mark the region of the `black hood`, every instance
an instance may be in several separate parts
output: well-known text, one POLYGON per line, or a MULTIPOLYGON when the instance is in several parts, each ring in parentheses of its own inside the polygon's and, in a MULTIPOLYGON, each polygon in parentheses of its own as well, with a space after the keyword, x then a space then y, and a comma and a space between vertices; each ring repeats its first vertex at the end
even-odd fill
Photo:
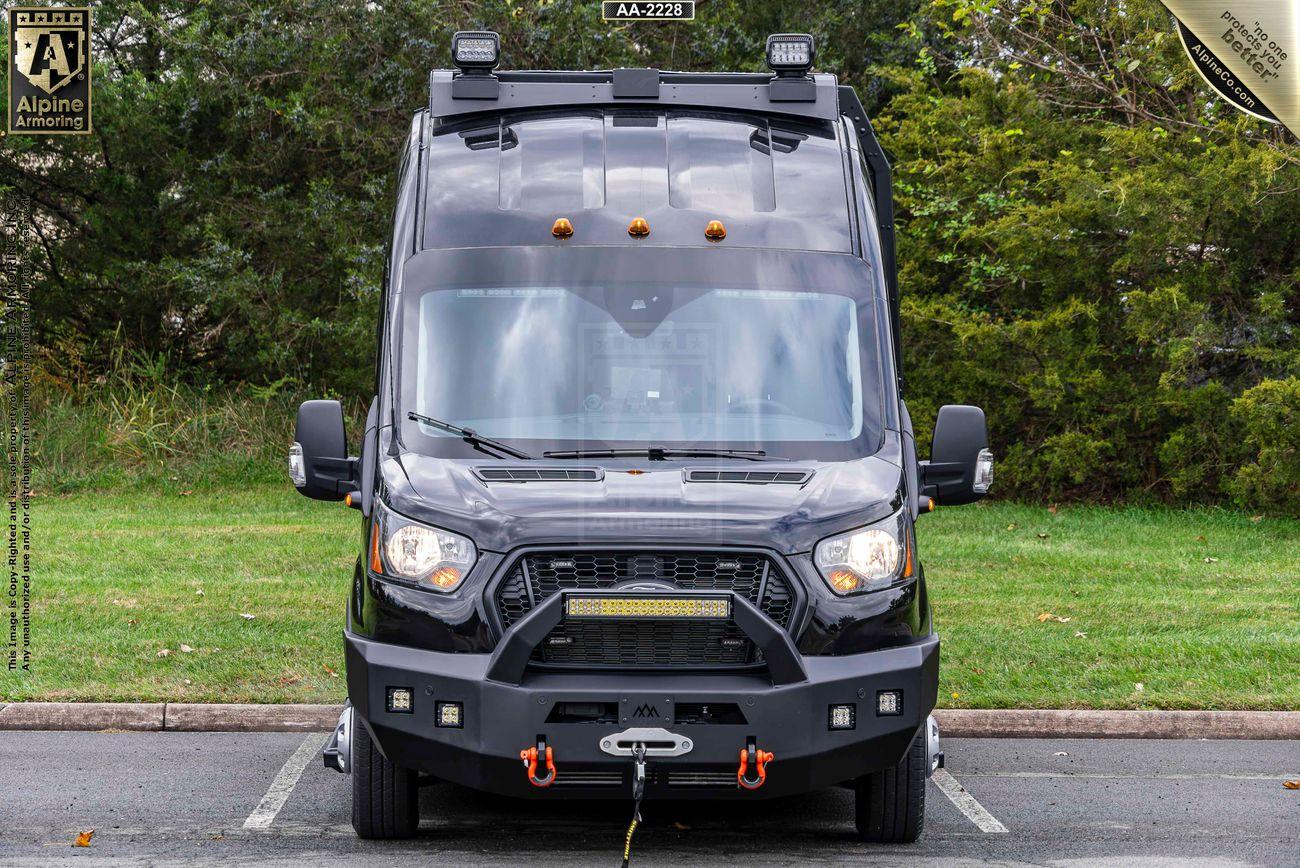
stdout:
POLYGON ((809 552, 819 540, 842 530, 868 524, 898 509, 901 465, 897 435, 887 431, 883 448, 872 457, 840 462, 800 462, 712 460, 671 461, 621 460, 505 461, 491 458, 451 459, 404 452, 383 462, 384 498, 389 507, 406 516, 468 535, 482 551, 506 552, 520 546, 565 543, 663 543, 768 547, 784 554, 809 552), (485 481, 475 470, 500 470, 508 468, 523 470, 597 468, 596 479, 511 482, 485 481), (686 470, 765 473, 797 471, 812 475, 801 483, 688 481, 686 470))

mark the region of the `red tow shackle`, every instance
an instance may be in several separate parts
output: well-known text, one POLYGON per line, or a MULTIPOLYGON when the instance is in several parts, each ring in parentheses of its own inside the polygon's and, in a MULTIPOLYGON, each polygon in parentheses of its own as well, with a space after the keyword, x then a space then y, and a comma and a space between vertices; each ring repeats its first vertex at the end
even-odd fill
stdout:
POLYGON ((774 759, 774 753, 758 750, 755 742, 751 738, 740 752, 739 767, 737 774, 738 786, 750 790, 755 790, 763 786, 766 781, 766 764, 774 759))
POLYGON ((528 779, 533 786, 545 788, 550 786, 556 778, 556 768, 553 755, 553 749, 545 744, 545 739, 539 739, 536 746, 520 751, 520 757, 526 767, 528 779), (542 777, 538 777, 537 772, 539 759, 544 759, 546 774, 542 777))

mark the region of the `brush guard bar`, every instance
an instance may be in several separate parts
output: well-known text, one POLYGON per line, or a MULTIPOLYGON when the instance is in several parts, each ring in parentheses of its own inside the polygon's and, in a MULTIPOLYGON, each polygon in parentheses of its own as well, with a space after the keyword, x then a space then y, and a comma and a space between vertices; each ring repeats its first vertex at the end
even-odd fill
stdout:
MULTIPOLYGON (((513 625, 504 633, 489 661, 486 676, 489 680, 514 685, 521 683, 535 649, 564 618, 566 592, 552 595, 513 625)), ((801 657, 790 635, 767 617, 747 599, 733 592, 723 592, 716 596, 729 596, 731 604, 731 619, 762 652, 773 686, 791 685, 807 681, 808 676, 801 657)), ((627 595, 622 592, 583 591, 581 597, 604 595, 616 598, 627 595)))

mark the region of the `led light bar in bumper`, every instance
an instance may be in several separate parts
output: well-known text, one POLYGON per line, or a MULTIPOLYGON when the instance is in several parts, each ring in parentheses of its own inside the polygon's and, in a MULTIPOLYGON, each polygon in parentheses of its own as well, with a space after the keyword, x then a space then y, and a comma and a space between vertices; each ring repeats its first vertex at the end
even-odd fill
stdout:
POLYGON ((731 602, 729 597, 691 597, 666 595, 644 596, 586 596, 569 594, 565 599, 565 616, 570 618, 673 619, 694 619, 723 620, 731 617, 731 602))

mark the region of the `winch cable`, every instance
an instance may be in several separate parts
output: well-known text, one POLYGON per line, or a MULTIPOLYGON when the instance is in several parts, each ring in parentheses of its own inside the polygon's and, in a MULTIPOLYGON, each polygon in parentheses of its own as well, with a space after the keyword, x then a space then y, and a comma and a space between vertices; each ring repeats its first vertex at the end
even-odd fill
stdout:
POLYGON ((646 745, 641 742, 635 742, 632 747, 632 754, 634 762, 633 787, 634 810, 632 819, 626 833, 623 855, 622 868, 628 868, 630 860, 631 846, 634 833, 641 820, 640 808, 645 788, 645 763, 646 745))

